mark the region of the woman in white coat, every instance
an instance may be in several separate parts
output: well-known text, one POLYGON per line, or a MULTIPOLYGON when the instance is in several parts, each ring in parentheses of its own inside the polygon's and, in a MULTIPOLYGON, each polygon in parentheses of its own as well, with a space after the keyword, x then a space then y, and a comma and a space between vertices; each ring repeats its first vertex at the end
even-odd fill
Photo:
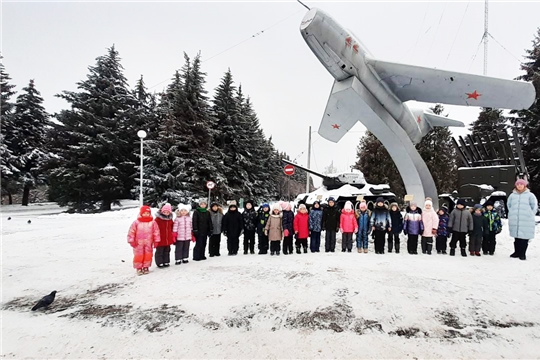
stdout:
POLYGON ((534 238, 535 232, 535 215, 538 209, 538 201, 534 194, 527 188, 528 182, 523 179, 518 179, 515 184, 515 189, 508 199, 508 219, 510 235, 515 238, 514 245, 515 252, 509 257, 526 260, 526 252, 529 240, 534 238))

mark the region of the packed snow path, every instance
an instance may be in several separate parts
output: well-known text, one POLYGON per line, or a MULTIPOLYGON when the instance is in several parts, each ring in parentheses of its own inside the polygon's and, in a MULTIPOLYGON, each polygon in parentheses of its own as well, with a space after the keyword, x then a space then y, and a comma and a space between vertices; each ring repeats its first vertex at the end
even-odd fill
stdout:
MULTIPOLYGON (((281 256, 243 255, 226 257, 226 240, 222 238, 222 257, 161 269, 152 266, 150 274, 137 277, 132 266, 132 250, 126 242, 127 229, 138 213, 136 208, 94 215, 27 215, 20 211, 8 221, 9 212, 3 206, 2 221, 3 244, 2 355, 8 358, 303 358, 537 358, 540 350, 540 246, 537 241, 530 243, 527 262, 509 258, 512 246, 506 227, 499 238, 495 256, 467 257, 442 255, 374 254, 370 243, 370 254, 341 253, 338 239, 338 252, 281 256), (49 310, 29 311, 38 299, 53 290, 59 291, 49 310)), ((401 249, 406 249, 404 236, 401 249)))

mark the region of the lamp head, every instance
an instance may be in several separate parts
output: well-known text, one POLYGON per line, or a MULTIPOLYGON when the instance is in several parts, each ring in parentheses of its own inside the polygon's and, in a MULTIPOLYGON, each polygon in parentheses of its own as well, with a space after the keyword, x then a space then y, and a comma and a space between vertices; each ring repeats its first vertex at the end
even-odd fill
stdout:
POLYGON ((142 139, 144 139, 147 135, 147 134, 144 130, 140 130, 137 132, 137 136, 142 139))

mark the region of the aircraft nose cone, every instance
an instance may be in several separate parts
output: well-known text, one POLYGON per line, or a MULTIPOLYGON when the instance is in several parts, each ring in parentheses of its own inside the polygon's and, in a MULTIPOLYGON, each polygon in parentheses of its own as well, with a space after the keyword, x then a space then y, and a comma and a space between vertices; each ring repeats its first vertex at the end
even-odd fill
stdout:
POLYGON ((316 16, 317 12, 317 10, 316 8, 312 8, 312 9, 308 11, 302 20, 300 27, 300 30, 305 30, 312 22, 316 16))

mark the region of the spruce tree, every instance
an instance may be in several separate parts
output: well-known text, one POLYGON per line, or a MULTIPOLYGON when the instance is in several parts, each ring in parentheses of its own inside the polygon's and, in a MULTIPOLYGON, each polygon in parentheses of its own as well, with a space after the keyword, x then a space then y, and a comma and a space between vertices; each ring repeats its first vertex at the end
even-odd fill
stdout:
POLYGON ((372 184, 388 184, 391 190, 398 198, 402 198, 406 194, 404 185, 398 170, 395 164, 386 149, 382 144, 369 130, 360 140, 357 150, 357 161, 354 166, 364 174, 366 181, 372 184))
POLYGON ((21 90, 23 91, 17 98, 13 119, 13 124, 17 130, 14 134, 13 141, 12 153, 17 159, 17 165, 19 169, 20 181, 23 187, 23 191, 22 206, 28 205, 29 199, 30 189, 37 185, 45 183, 46 178, 42 167, 50 157, 46 150, 47 129, 49 122, 48 120, 49 116, 43 106, 43 99, 35 87, 34 80, 30 80, 29 85, 21 90))
POLYGON ((239 105, 237 97, 237 91, 234 85, 230 68, 222 78, 221 82, 215 90, 212 109, 213 115, 217 120, 216 127, 217 131, 214 136, 214 143, 221 154, 221 159, 223 166, 223 174, 227 182, 228 190, 222 189, 218 192, 227 199, 233 199, 237 198, 245 184, 245 180, 247 176, 246 170, 242 167, 246 161, 242 153, 239 152, 241 147, 244 134, 241 130, 240 123, 239 105))
POLYGON ((56 199, 61 206, 69 206, 71 210, 79 211, 110 210, 113 203, 119 203, 120 199, 131 197, 131 191, 135 184, 136 159, 135 150, 138 146, 136 125, 140 120, 136 118, 139 102, 128 87, 118 53, 113 45, 104 56, 97 57, 96 66, 90 66, 87 79, 77 83, 79 92, 65 91, 57 96, 67 101, 72 107, 68 110, 62 110, 57 116, 57 120, 64 126, 56 127, 57 132, 54 145, 57 158, 50 163, 50 183, 56 199))
POLYGON ((498 109, 487 108, 483 108, 479 115, 478 119, 473 122, 470 127, 471 135, 476 136, 480 136, 485 135, 492 136, 507 129, 507 119, 503 115, 502 110, 498 109))
POLYGON ((521 64, 521 68, 525 73, 516 79, 531 82, 536 90, 536 100, 529 109, 510 112, 516 115, 512 120, 513 125, 517 128, 520 139, 522 143, 522 149, 529 176, 530 188, 537 197, 540 197, 540 29, 539 27, 532 42, 533 44, 532 49, 526 50, 525 62, 521 64))
MULTIPOLYGON (((16 94, 14 90, 15 86, 9 83, 10 77, 5 70, 4 64, 0 61, 0 144, 1 162, 0 166, 1 176, 1 192, 2 196, 8 196, 8 202, 12 205, 12 195, 17 193, 21 187, 19 180, 19 170, 16 164, 17 160, 13 153, 13 147, 17 145, 13 140, 17 130, 14 126, 12 117, 13 113, 14 105, 11 101, 12 96, 16 94)), ((0 60, 3 58, 0 54, 0 60)))

